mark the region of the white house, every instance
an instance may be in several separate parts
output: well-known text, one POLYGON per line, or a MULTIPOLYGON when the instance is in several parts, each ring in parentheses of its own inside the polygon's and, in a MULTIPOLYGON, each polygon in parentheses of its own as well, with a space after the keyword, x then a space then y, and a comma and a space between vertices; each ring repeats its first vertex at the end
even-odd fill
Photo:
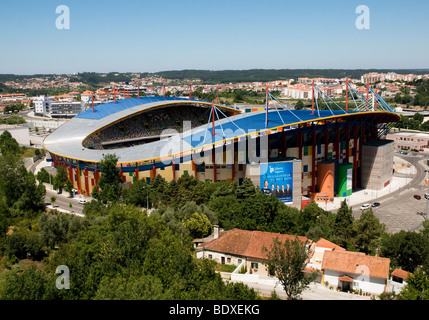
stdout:
POLYGON ((390 259, 365 255, 364 253, 360 253, 345 251, 325 251, 322 264, 323 277, 322 281, 345 291, 350 290, 361 290, 364 292, 374 294, 380 294, 385 291, 389 277, 389 273, 390 259))
POLYGON ((205 242, 200 241, 197 250, 197 258, 206 258, 217 261, 219 263, 245 267, 248 273, 256 275, 268 276, 269 274, 267 269, 263 262, 266 257, 266 253, 264 248, 271 249, 273 242, 276 238, 282 242, 286 240, 293 240, 297 238, 301 243, 309 248, 313 241, 301 236, 287 235, 283 234, 257 231, 253 231, 237 229, 233 229, 215 235, 211 241, 205 242))
POLYGON ((399 269, 395 269, 391 274, 389 285, 387 291, 392 291, 398 294, 403 288, 407 283, 407 280, 410 275, 412 275, 412 273, 399 269))

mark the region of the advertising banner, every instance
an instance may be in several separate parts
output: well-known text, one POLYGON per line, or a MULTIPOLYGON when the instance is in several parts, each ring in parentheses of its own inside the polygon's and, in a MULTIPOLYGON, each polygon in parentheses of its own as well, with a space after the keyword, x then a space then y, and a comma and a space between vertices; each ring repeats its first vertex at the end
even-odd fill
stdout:
POLYGON ((264 163, 260 165, 260 181, 261 191, 265 194, 269 195, 270 194, 274 195, 281 201, 287 204, 291 204, 294 201, 292 200, 293 194, 293 162, 279 162, 275 163, 264 163))

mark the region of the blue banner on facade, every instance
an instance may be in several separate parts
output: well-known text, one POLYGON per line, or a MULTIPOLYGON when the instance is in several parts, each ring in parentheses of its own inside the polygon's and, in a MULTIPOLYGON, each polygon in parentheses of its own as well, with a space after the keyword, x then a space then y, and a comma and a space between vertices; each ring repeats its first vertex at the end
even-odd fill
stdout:
POLYGON ((281 201, 285 203, 292 203, 293 191, 293 162, 279 162, 277 163, 269 163, 260 165, 260 181, 261 191, 265 194, 270 194, 274 195, 281 201))

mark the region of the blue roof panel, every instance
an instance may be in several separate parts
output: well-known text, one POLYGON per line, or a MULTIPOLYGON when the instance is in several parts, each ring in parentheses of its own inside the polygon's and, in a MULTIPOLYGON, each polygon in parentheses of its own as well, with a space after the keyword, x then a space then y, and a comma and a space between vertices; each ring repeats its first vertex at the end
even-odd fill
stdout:
MULTIPOLYGON (((190 101, 190 100, 186 98, 170 97, 162 97, 156 96, 154 97, 142 97, 138 98, 118 99, 116 102, 112 101, 98 105, 94 107, 94 111, 90 108, 82 112, 75 117, 77 118, 99 120, 107 116, 118 112, 124 110, 140 105, 163 101, 190 101)), ((191 101, 199 101, 193 99, 191 101)))

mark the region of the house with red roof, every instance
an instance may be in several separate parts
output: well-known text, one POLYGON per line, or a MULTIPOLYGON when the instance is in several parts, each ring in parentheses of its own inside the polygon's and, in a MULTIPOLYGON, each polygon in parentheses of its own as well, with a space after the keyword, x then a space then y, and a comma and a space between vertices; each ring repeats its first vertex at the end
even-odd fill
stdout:
POLYGON ((325 251, 341 251, 343 252, 347 250, 323 238, 320 238, 314 245, 312 249, 312 253, 309 262, 310 263, 306 266, 316 269, 321 270, 322 264, 323 259, 325 251))
POLYGON ((322 281, 327 284, 339 288, 344 291, 352 291, 357 290, 368 293, 375 294, 380 294, 385 291, 388 283, 389 275, 390 259, 386 258, 364 255, 366 254, 347 251, 336 251, 325 251, 324 254, 322 264, 323 277, 322 281))
POLYGON ((403 288, 407 283, 407 280, 410 275, 413 275, 410 272, 397 268, 391 273, 390 278, 389 287, 387 291, 392 291, 398 294, 403 288))
POLYGON ((268 271, 262 261, 267 257, 264 248, 269 250, 273 243, 274 239, 278 238, 279 241, 291 240, 292 241, 297 237, 305 246, 311 247, 312 241, 305 237, 299 236, 267 232, 236 229, 234 229, 220 233, 218 237, 210 241, 202 243, 197 247, 197 258, 206 258, 217 261, 218 263, 239 266, 241 265, 246 266, 249 273, 268 276, 268 271))

